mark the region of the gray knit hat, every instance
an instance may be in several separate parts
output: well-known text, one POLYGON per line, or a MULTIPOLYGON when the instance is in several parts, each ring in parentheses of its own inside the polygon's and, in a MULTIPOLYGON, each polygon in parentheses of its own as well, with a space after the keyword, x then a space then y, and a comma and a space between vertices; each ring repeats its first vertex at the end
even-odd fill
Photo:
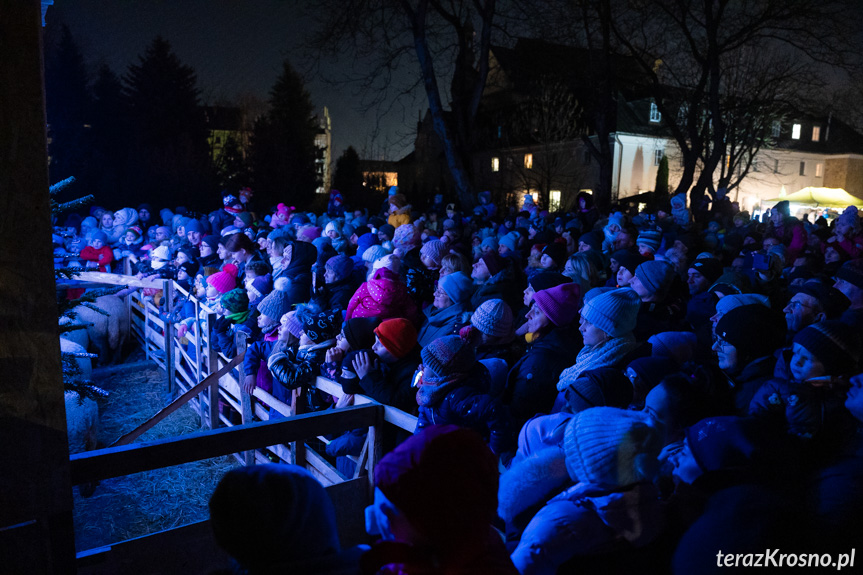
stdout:
POLYGON ((610 486, 627 486, 652 477, 657 467, 657 458, 662 445, 661 437, 650 416, 644 412, 608 407, 594 407, 580 412, 567 424, 564 436, 565 465, 572 481, 610 486))
POLYGON ((287 291, 291 282, 286 277, 276 279, 273 291, 258 303, 257 309, 261 315, 264 315, 278 322, 283 315, 291 311, 291 303, 288 297, 287 291))
POLYGON ((664 291, 669 288, 674 277, 674 270, 671 265, 663 261, 651 260, 640 264, 636 270, 635 275, 649 292, 653 294, 664 291))
POLYGON ((505 337, 512 334, 513 326, 513 314, 509 306, 502 299, 490 299, 482 303, 474 312, 471 317, 471 325, 484 334, 494 337, 505 337))
POLYGON ((641 301, 637 293, 630 288, 620 288, 602 293, 589 299, 584 305, 581 315, 584 319, 612 337, 621 337, 631 332, 635 329, 637 317, 640 307, 641 301))
POLYGON ((457 304, 466 302, 471 298, 474 288, 471 278, 465 273, 460 271, 449 274, 439 280, 439 285, 443 290, 452 302, 457 304))

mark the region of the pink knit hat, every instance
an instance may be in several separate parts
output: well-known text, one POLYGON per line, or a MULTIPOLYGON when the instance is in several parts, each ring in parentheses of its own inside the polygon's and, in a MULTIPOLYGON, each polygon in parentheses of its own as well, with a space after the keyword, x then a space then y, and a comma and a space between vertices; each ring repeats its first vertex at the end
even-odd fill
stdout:
POLYGON ((537 291, 533 297, 534 302, 556 327, 562 327, 571 324, 578 315, 578 311, 581 306, 581 297, 579 285, 575 282, 562 284, 545 290, 537 291))
POLYGON ((232 264, 226 264, 221 271, 207 277, 207 283, 216 289, 221 294, 225 294, 237 287, 236 282, 236 278, 238 274, 238 269, 236 265, 232 264))

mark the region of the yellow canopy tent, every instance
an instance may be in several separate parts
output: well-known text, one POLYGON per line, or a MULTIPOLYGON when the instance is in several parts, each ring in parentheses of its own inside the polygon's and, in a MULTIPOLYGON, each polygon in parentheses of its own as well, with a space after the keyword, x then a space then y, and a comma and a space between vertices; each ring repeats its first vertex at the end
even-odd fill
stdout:
POLYGON ((783 197, 768 200, 764 200, 763 203, 770 204, 778 203, 779 201, 786 200, 790 203, 817 206, 822 207, 843 208, 851 205, 863 207, 863 200, 850 194, 841 188, 831 188, 807 187, 783 197))

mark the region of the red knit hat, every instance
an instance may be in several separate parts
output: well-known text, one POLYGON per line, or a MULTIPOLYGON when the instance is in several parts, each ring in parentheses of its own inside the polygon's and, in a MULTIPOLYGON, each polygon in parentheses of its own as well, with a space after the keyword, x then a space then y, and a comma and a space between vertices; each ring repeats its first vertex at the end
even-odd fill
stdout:
POLYGON ((570 324, 577 317, 581 302, 580 286, 574 282, 566 283, 544 290, 536 292, 533 297, 535 303, 539 308, 550 320, 556 327, 562 327, 570 324))
POLYGON ((415 346, 417 342, 417 332, 413 324, 408 320, 404 318, 393 318, 382 322, 374 331, 385 348, 397 358, 400 359, 406 356, 415 346))
POLYGON ((237 287, 236 280, 238 273, 238 269, 236 265, 232 264, 226 264, 221 271, 207 277, 207 283, 216 289, 220 294, 225 294, 231 291, 237 287))

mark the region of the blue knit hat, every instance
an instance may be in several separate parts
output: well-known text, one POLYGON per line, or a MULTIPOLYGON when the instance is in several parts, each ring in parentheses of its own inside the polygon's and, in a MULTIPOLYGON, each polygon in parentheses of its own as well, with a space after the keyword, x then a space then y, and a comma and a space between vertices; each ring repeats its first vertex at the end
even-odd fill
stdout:
POLYGON ((518 235, 511 232, 501 237, 498 243, 508 248, 510 251, 515 252, 517 251, 517 241, 518 235))
POLYGON ((335 275, 335 281, 340 281, 348 277, 353 270, 353 261, 350 257, 343 255, 337 255, 327 260, 326 267, 332 270, 335 275))
POLYGON ((649 292, 651 294, 665 291, 670 287, 674 277, 674 270, 669 263, 662 261, 650 260, 641 264, 636 268, 635 275, 649 292))
POLYGON ((469 342, 457 335, 452 335, 435 339, 423 348, 421 353, 422 363, 426 371, 424 379, 432 383, 439 379, 458 373, 466 373, 476 364, 476 358, 474 348, 469 342))
POLYGON ((449 274, 440 279, 439 284, 450 300, 457 304, 467 302, 472 295, 474 287, 471 278, 462 271, 449 274))
POLYGON ((629 288, 621 288, 605 292, 587 300, 581 312, 581 317, 612 337, 620 337, 630 333, 634 330, 641 301, 636 292, 629 288))
POLYGON ((97 230, 91 233, 91 241, 95 240, 99 240, 103 242, 103 244, 107 243, 107 234, 101 230, 97 230))

